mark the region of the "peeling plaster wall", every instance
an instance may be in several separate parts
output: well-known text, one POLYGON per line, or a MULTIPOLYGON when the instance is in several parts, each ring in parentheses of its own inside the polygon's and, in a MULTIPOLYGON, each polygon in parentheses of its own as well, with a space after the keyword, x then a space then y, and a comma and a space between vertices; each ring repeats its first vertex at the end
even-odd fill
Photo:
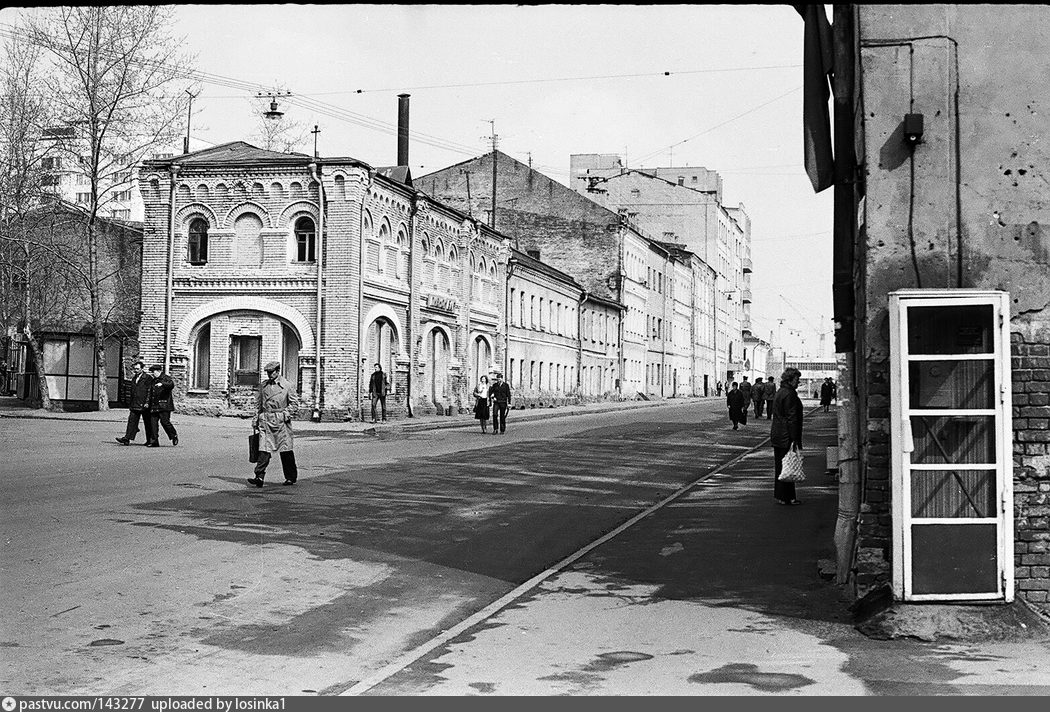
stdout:
POLYGON ((867 463, 857 542, 856 581, 859 595, 890 578, 888 292, 904 287, 959 287, 1007 290, 1011 296, 1014 440, 1015 568, 1018 596, 1045 606, 1050 588, 1050 430, 1050 246, 1050 164, 1045 136, 1050 134, 1050 99, 1042 89, 1050 72, 1050 7, 1031 5, 858 5, 866 192, 864 209, 866 240, 860 256, 866 276, 865 330, 860 355, 866 359, 866 429, 862 460, 867 463), (923 141, 912 151, 905 143, 902 126, 904 113, 921 112, 925 118, 923 141))

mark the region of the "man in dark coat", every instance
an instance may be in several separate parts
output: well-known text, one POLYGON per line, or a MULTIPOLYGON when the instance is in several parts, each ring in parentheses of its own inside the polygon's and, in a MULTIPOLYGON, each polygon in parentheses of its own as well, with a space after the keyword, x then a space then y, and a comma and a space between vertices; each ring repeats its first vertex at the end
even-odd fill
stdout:
POLYGON ((511 392, 509 384, 504 381, 501 372, 494 374, 494 382, 490 389, 489 397, 492 402, 492 412, 493 434, 501 434, 506 432, 506 419, 509 408, 511 396, 511 392))
POLYGON ((751 389, 750 397, 753 403, 754 413, 754 417, 757 419, 762 417, 764 401, 764 385, 761 377, 758 377, 751 389))
POLYGON ((174 408, 172 393, 174 387, 174 383, 171 377, 164 373, 163 365, 155 364, 149 368, 152 381, 149 397, 149 416, 151 420, 151 427, 147 432, 153 438, 146 446, 159 447, 159 426, 162 426, 173 447, 178 445, 178 435, 170 420, 170 415, 174 408))
POLYGON ((726 400, 729 411, 729 416, 734 430, 738 430, 738 424, 746 424, 747 414, 747 400, 734 380, 731 385, 726 400))
MULTIPOLYGON (((769 376, 766 382, 762 386, 762 390, 765 402, 766 414, 767 419, 772 419, 772 403, 778 389, 773 376, 769 376)), ((756 383, 756 388, 759 386, 756 383)))
POLYGON ((827 377, 821 385, 820 390, 820 404, 823 408, 823 412, 829 412, 829 407, 835 395, 835 386, 831 378, 827 377))
POLYGON ((790 366, 781 375, 781 386, 773 399, 770 442, 774 452, 774 495, 776 503, 784 505, 796 505, 801 503, 796 499, 795 482, 782 482, 779 478, 784 457, 792 447, 802 450, 803 407, 797 391, 802 372, 790 366))
POLYGON ((374 366, 374 371, 370 378, 369 385, 369 396, 371 400, 371 423, 377 423, 377 403, 381 405, 382 421, 386 421, 385 401, 389 390, 389 381, 386 374, 382 369, 381 364, 377 363, 374 366))
POLYGON ((137 361, 132 364, 133 374, 131 381, 131 397, 129 407, 129 413, 125 435, 115 439, 119 443, 126 446, 137 436, 139 419, 142 418, 146 432, 146 445, 156 438, 151 436, 152 426, 149 411, 149 398, 152 381, 152 377, 144 371, 144 362, 137 361))
POLYGON ((739 389, 743 395, 745 400, 744 408, 746 409, 751 402, 752 392, 752 385, 748 380, 748 376, 744 375, 739 385, 739 389))

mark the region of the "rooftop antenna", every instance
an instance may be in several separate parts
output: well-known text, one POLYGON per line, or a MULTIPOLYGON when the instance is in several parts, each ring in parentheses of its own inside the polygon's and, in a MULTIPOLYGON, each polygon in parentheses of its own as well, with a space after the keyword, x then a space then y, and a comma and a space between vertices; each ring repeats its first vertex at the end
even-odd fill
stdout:
POLYGON ((200 89, 196 94, 192 93, 187 89, 186 92, 189 96, 189 100, 187 118, 187 129, 186 136, 184 140, 184 154, 188 154, 190 152, 189 148, 192 111, 192 107, 193 99, 201 93, 200 89))

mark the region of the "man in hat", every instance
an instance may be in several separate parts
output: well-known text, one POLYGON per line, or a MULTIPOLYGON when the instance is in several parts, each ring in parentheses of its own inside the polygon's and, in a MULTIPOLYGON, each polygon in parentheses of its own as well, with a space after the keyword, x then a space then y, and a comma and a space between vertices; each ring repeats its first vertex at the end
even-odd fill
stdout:
POLYGON ((152 379, 149 397, 149 415, 151 427, 147 429, 148 436, 152 437, 151 441, 146 444, 150 447, 159 447, 159 428, 161 425, 173 446, 177 446, 179 441, 177 433, 170 420, 170 415, 174 408, 172 393, 174 386, 173 378, 164 373, 164 367, 159 364, 153 364, 149 369, 152 379))
POLYGON ((260 433, 259 457, 254 470, 255 477, 247 479, 247 484, 262 488, 265 472, 273 453, 280 453, 283 473, 285 478, 284 485, 293 485, 297 480, 297 470, 293 448, 293 434, 291 424, 292 419, 299 410, 300 403, 298 395, 289 381, 280 376, 280 363, 270 362, 263 366, 268 378, 261 386, 257 398, 256 414, 253 420, 253 428, 260 433))
POLYGON ((492 410, 493 434, 501 434, 506 432, 506 421, 511 395, 509 384, 504 381, 502 374, 498 372, 494 374, 494 382, 491 387, 489 393, 489 397, 492 402, 492 410))
POLYGON ((141 361, 135 361, 132 365, 133 375, 131 381, 131 393, 126 431, 124 437, 117 437, 116 441, 122 445, 127 446, 137 436, 139 419, 142 418, 146 431, 146 446, 154 439, 149 411, 149 398, 152 381, 152 377, 144 371, 146 365, 141 361))
POLYGON ((390 387, 389 380, 380 363, 374 363, 374 371, 370 378, 369 385, 369 396, 371 400, 371 423, 377 423, 377 404, 381 404, 382 421, 386 423, 386 408, 385 403, 390 387))

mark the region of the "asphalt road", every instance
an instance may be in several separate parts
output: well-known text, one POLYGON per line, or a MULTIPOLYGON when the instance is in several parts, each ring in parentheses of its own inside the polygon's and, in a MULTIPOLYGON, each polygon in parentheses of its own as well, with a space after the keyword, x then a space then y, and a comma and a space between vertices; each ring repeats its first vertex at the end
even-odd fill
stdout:
MULTIPOLYGON (((717 401, 516 423, 501 437, 466 428, 373 436, 298 427, 299 485, 282 488, 279 462, 272 463, 264 489, 248 488, 244 423, 226 420, 181 422, 179 447, 117 446, 113 423, 5 419, 0 425, 2 536, 0 619, 0 690, 17 694, 326 694, 890 694, 931 678, 956 686, 964 675, 951 666, 965 651, 901 645, 892 651, 911 656, 911 672, 888 666, 885 648, 851 630, 836 589, 816 576, 815 554, 831 555, 835 483, 812 478, 801 508, 770 506, 768 448, 750 454, 769 431, 765 420, 734 433, 717 401)), ((974 684, 1050 685, 1044 670, 1025 666, 1034 651, 1020 651, 987 679, 965 673, 974 684)), ((834 416, 818 415, 811 427, 831 438, 834 416)))

